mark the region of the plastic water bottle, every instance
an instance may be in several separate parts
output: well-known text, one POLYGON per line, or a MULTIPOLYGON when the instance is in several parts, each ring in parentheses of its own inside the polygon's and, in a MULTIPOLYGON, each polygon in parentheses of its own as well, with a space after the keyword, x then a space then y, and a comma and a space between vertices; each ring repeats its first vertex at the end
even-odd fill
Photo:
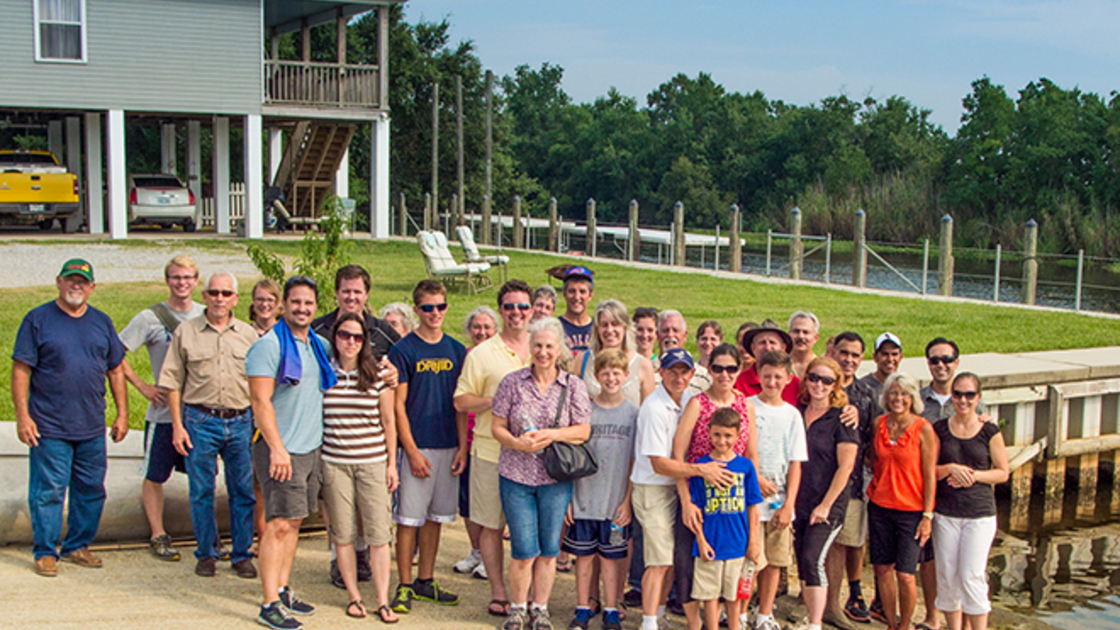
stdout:
POLYGON ((773 495, 770 499, 767 504, 770 510, 776 511, 782 507, 784 503, 784 493, 778 492, 773 495))
POLYGON ((756 569, 755 563, 749 559, 745 561, 738 583, 736 599, 742 601, 748 601, 751 596, 756 569))
POLYGON ((538 429, 535 425, 531 425, 524 429, 523 434, 528 434, 538 430, 538 429))
POLYGON ((624 527, 616 524, 612 522, 610 526, 610 534, 609 541, 611 546, 616 547, 624 545, 624 527))

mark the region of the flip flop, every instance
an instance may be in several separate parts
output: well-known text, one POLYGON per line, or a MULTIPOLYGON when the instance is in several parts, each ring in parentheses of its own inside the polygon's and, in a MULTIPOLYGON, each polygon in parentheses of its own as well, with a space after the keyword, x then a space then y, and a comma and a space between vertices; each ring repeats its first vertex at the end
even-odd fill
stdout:
POLYGON ((387 624, 393 624, 398 623, 399 619, 388 605, 381 605, 375 610, 381 622, 387 624))
POLYGON ((939 628, 934 628, 923 622, 915 624, 915 630, 942 630, 939 628))
POLYGON ((567 573, 571 572, 573 568, 573 564, 570 558, 567 561, 563 562, 558 561, 556 565, 556 571, 562 573, 567 573))
POLYGON ((508 611, 510 603, 508 600, 492 599, 488 606, 488 614, 492 616, 503 617, 508 616, 508 611), (497 605, 498 610, 494 609, 497 605))
POLYGON ((364 618, 367 616, 367 612, 361 599, 350 601, 347 606, 345 612, 348 617, 355 618, 364 618), (359 612, 356 614, 351 611, 355 609, 359 612))

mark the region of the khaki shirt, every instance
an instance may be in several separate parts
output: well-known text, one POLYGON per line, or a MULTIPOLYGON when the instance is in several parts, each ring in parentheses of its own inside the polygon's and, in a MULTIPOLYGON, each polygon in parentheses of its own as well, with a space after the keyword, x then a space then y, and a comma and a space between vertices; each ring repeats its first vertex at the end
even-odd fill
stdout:
POLYGON ((183 403, 200 405, 220 409, 242 410, 251 407, 245 364, 246 353, 258 337, 252 326, 233 317, 223 331, 213 327, 204 315, 182 323, 173 335, 158 381, 160 387, 181 392, 183 403))
MULTIPOLYGON (((515 352, 508 347, 501 338, 501 334, 496 334, 470 351, 465 359, 454 396, 470 394, 480 397, 493 397, 502 379, 508 374, 526 366, 515 352)), ((484 461, 498 463, 502 447, 491 434, 492 408, 475 414, 474 438, 472 444, 472 455, 484 461)))

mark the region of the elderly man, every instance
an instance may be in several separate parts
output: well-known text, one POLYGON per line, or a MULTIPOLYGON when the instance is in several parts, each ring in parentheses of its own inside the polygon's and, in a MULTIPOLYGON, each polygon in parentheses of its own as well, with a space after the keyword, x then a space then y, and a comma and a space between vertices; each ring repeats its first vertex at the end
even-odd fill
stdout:
POLYGON ((584 266, 576 266, 566 270, 562 291, 565 301, 565 312, 559 318, 564 329, 567 343, 573 353, 585 351, 590 347, 590 343, 593 323, 588 311, 589 306, 594 294, 593 272, 584 266))
POLYGON ((92 264, 77 258, 65 262, 56 278, 57 298, 30 311, 23 319, 17 334, 13 352, 11 387, 19 440, 29 447, 29 512, 34 542, 35 571, 46 578, 56 576, 58 557, 87 568, 101 568, 102 560, 87 550, 97 532, 105 498, 104 482, 107 465, 105 433, 105 384, 107 376, 117 412, 111 431, 112 440, 119 443, 128 432, 127 388, 122 367, 125 351, 109 317, 87 303, 95 287, 92 264), (63 519, 63 509, 69 490, 68 532, 59 549, 63 519))
POLYGON ((232 550, 230 556, 233 570, 239 577, 250 579, 258 577, 249 550, 253 537, 253 514, 254 504, 250 443, 253 431, 248 384, 245 369, 245 356, 258 337, 252 326, 235 318, 232 311, 239 299, 237 280, 227 272, 209 276, 204 292, 205 315, 186 322, 175 329, 157 383, 167 390, 174 448, 186 459, 189 487, 191 520, 197 544, 195 574, 213 578, 220 553, 214 499, 218 455, 222 458, 229 504, 232 550))
MULTIPOLYGON (((777 324, 770 319, 766 319, 760 326, 743 332, 742 345, 749 349, 751 356, 757 361, 762 355, 774 350, 782 350, 789 354, 793 347, 793 342, 789 334, 779 328, 777 324)), ((758 395, 763 389, 757 372, 757 366, 752 363, 750 367, 742 371, 736 381, 735 388, 749 397, 758 395)), ((791 379, 788 385, 782 390, 782 400, 797 407, 800 390, 800 379, 795 375, 791 375, 791 379)))
POLYGON ((788 330, 793 343, 793 349, 789 354, 793 363, 794 372, 800 378, 804 378, 805 372, 812 360, 816 358, 814 347, 819 339, 819 330, 820 326, 818 318, 812 313, 807 311, 799 311, 790 316, 788 330))
POLYGON ((147 383, 136 374, 126 360, 123 364, 125 379, 149 401, 145 419, 145 438, 144 479, 142 483, 142 502, 151 532, 149 543, 150 552, 157 558, 168 561, 179 561, 180 557, 164 527, 163 515, 164 503, 163 485, 170 477, 173 470, 185 471, 183 457, 176 450, 172 442, 171 414, 167 406, 167 391, 156 385, 173 334, 182 322, 203 315, 204 306, 192 301, 192 294, 198 283, 199 273, 196 263, 189 256, 175 256, 164 268, 165 283, 169 291, 168 299, 139 312, 120 333, 120 339, 128 352, 138 352, 141 347, 146 347, 149 356, 153 383, 147 383))
MULTIPOLYGON (((659 357, 674 348, 682 348, 688 336, 687 325, 684 317, 679 311, 672 309, 665 309, 659 313, 657 323, 657 336, 659 348, 659 357)), ((686 405, 691 396, 708 389, 711 384, 711 378, 707 370, 699 364, 695 364, 682 405, 686 405)), ((659 367, 660 361, 654 367, 659 367)))

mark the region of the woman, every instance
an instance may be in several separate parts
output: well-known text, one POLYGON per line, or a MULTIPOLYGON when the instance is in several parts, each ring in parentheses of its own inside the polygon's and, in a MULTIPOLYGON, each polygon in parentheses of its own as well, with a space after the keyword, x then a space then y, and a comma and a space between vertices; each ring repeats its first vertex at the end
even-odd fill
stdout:
POLYGON ((531 366, 510 373, 501 382, 493 398, 492 435, 502 446, 499 461, 501 503, 509 526, 511 545, 509 578, 512 603, 503 630, 520 630, 541 624, 551 627, 547 607, 554 580, 562 526, 572 495, 572 482, 555 482, 546 472, 540 452, 553 442, 582 443, 590 437, 590 404, 584 382, 565 370, 571 357, 560 322, 554 318, 546 318, 529 325, 531 366), (532 611, 528 609, 530 584, 533 588, 532 611))
POLYGON ((808 460, 802 467, 801 485, 796 499, 793 526, 795 555, 802 587, 801 592, 808 611, 809 626, 817 628, 821 626, 827 598, 827 579, 824 568, 829 549, 844 523, 849 497, 849 479, 854 468, 859 442, 856 430, 843 424, 839 417, 848 400, 842 385, 840 366, 832 358, 818 357, 807 366, 805 379, 801 382, 800 409, 805 422, 808 460))
POLYGON ((742 369, 747 369, 756 361, 748 348, 743 345, 743 337, 747 331, 760 327, 756 322, 745 322, 738 327, 736 334, 736 345, 743 360, 742 369))
POLYGON ((379 311, 378 316, 391 326, 398 334, 401 339, 417 328, 418 322, 415 315, 410 307, 403 302, 393 302, 383 306, 379 311))
POLYGON ((658 313, 657 309, 648 307, 640 307, 634 310, 633 318, 636 346, 636 352, 647 359, 656 367, 656 355, 655 351, 657 339, 657 325, 658 313))
POLYGON ((723 343, 723 332, 719 323, 714 320, 707 320, 701 324, 697 330, 697 346, 699 353, 698 365, 707 369, 710 362, 710 355, 715 347, 723 343))
POLYGON ((646 397, 656 388, 656 384, 653 366, 636 352, 636 343, 628 312, 625 306, 617 300, 609 299, 599 303, 594 313, 590 346, 590 350, 579 353, 575 356, 573 363, 573 371, 584 380, 590 397, 598 396, 600 386, 594 375, 594 354, 602 349, 611 348, 619 349, 626 353, 629 361, 629 371, 628 376, 622 387, 622 392, 628 401, 639 407, 646 397))
POLYGON ((887 413, 878 418, 868 455, 873 464, 873 475, 868 491, 868 515, 870 558, 875 570, 880 597, 889 628, 909 630, 917 595, 915 575, 921 548, 931 535, 936 485, 935 471, 938 449, 937 437, 931 425, 919 415, 924 408, 916 379, 906 373, 894 373, 886 380, 879 403, 887 413), (895 579, 891 579, 892 567, 895 579))
POLYGON ((259 337, 267 333, 281 316, 281 290, 277 282, 269 278, 263 278, 253 286, 249 318, 259 337))
POLYGON ((1008 481, 1010 470, 1004 440, 996 423, 980 421, 976 410, 981 398, 981 385, 976 374, 962 372, 955 377, 950 386, 955 415, 934 424, 934 430, 941 443, 936 470, 937 486, 933 536, 938 587, 936 607, 944 613, 950 630, 961 630, 963 618, 967 619, 972 630, 986 630, 991 607, 988 598, 987 561, 997 525, 993 485, 1008 481))
POLYGON ((357 561, 354 544, 356 534, 355 515, 361 514, 365 540, 369 544, 373 579, 378 606, 376 612, 383 623, 394 623, 399 619, 389 607, 391 502, 390 495, 398 484, 395 447, 396 437, 393 390, 380 378, 361 315, 351 313, 340 316, 332 331, 331 344, 334 370, 338 379, 337 385, 324 393, 323 411, 322 480, 332 542, 335 546, 338 567, 350 599, 345 611, 348 616, 358 618, 367 617, 367 612, 357 585, 357 561))
MULTIPOLYGON (((469 499, 469 484, 470 476, 469 460, 459 476, 460 485, 459 492, 459 512, 465 521, 471 546, 470 555, 454 564, 452 568, 457 573, 468 573, 479 579, 489 579, 481 560, 480 539, 482 528, 470 520, 469 499)), ((483 305, 472 310, 464 321, 464 334, 471 341, 467 352, 493 336, 497 331, 498 314, 491 308, 483 305)), ((473 439, 475 416, 472 412, 468 417, 468 453, 473 439)))
POLYGON ((542 285, 534 291, 531 298, 532 312, 530 323, 553 316, 557 302, 557 293, 553 287, 549 285, 542 285))

